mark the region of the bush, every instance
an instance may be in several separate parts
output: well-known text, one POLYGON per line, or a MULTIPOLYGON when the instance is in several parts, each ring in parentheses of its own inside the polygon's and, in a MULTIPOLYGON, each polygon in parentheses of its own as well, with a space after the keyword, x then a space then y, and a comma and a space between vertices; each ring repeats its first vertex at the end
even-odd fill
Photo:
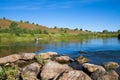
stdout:
POLYGON ((5 74, 1 67, 0 68, 0 80, 5 80, 5 74))
POLYGON ((48 31, 46 30, 43 31, 44 34, 48 34, 48 31))
POLYGON ((36 58, 37 62, 42 65, 43 63, 44 65, 44 62, 41 55, 38 55, 36 58))
POLYGON ((4 70, 7 80, 18 80, 19 78, 19 70, 18 66, 10 67, 8 67, 4 66, 3 70, 4 70))

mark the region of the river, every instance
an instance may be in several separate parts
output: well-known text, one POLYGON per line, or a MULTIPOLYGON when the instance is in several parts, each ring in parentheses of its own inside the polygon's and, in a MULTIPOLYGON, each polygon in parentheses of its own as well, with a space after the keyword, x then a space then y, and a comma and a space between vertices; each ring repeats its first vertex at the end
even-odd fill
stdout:
POLYGON ((71 57, 72 58, 74 58, 80 55, 80 51, 83 51, 87 53, 88 54, 81 54, 84 56, 90 59, 90 62, 93 63, 101 64, 102 62, 113 61, 118 62, 120 65, 120 40, 119 40, 116 38, 98 38, 94 39, 87 39, 77 40, 63 41, 57 42, 51 41, 41 42, 43 41, 33 42, 35 41, 27 42, 20 42, 4 43, 0 43, 0 57, 3 57, 11 54, 25 52, 33 52, 37 54, 40 53, 50 51, 56 52, 61 55, 67 55, 71 57))

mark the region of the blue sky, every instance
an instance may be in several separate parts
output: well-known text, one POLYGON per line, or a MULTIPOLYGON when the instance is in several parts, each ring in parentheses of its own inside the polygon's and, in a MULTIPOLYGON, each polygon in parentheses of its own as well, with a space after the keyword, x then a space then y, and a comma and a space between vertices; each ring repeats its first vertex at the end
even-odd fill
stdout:
POLYGON ((9 19, 18 21, 21 20, 25 21, 27 20, 31 22, 38 23, 38 24, 50 27, 58 26, 59 27, 67 27, 72 29, 76 28, 80 29, 81 28, 85 30, 85 29, 93 31, 101 31, 105 29, 109 30, 110 31, 115 31, 119 29, 120 29, 120 0, 0 0, 0 18, 5 17, 9 19))

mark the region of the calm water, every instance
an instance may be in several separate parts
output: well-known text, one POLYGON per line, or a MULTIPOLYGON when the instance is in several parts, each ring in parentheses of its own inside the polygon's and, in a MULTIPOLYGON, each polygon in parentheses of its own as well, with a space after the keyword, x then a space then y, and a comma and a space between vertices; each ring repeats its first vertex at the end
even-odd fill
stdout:
POLYGON ((62 54, 70 56, 72 58, 74 58, 80 55, 80 51, 84 51, 88 53, 86 54, 82 55, 88 58, 89 58, 91 63, 100 63, 110 61, 114 61, 119 63, 120 65, 120 41, 116 38, 110 38, 104 39, 100 38, 98 39, 81 40, 75 40, 77 41, 71 40, 73 41, 59 42, 51 42, 53 41, 48 42, 44 42, 40 41, 37 43, 33 41, 34 42, 30 42, 24 43, 26 42, 20 42, 8 44, 0 44, 0 57, 1 57, 11 54, 22 52, 35 52, 37 54, 43 52, 52 51, 59 52, 57 53, 62 54))

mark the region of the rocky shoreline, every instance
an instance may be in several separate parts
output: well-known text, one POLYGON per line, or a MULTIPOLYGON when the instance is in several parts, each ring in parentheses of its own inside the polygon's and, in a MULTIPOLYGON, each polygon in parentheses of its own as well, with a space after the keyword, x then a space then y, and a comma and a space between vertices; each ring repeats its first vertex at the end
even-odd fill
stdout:
POLYGON ((0 59, 0 80, 120 80, 120 76, 119 71, 115 72, 117 71, 115 70, 119 68, 119 64, 115 62, 106 62, 100 65, 99 65, 88 63, 89 61, 90 60, 83 56, 78 56, 76 59, 72 59, 68 56, 59 55, 55 52, 48 52, 44 53, 37 54, 31 53, 26 53, 14 54, 1 58, 0 59), (74 67, 69 64, 75 63, 73 62, 77 62, 78 65, 81 66, 81 69, 77 69, 74 65, 74 67))

